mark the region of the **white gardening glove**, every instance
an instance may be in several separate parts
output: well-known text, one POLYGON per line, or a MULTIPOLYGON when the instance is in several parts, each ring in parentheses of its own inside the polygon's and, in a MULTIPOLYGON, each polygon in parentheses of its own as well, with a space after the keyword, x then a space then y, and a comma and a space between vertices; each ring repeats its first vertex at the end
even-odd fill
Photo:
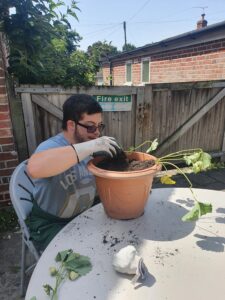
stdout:
POLYGON ((132 280, 132 283, 135 284, 140 278, 144 280, 146 277, 147 273, 147 269, 144 263, 142 258, 138 255, 136 250, 134 246, 130 245, 127 246, 119 250, 119 252, 114 255, 113 262, 113 266, 116 271, 127 274, 135 274, 135 275, 132 280))
POLYGON ((113 137, 103 136, 102 137, 89 141, 81 143, 76 144, 72 144, 75 149, 79 160, 80 161, 84 159, 89 156, 93 156, 94 157, 99 156, 103 156, 112 157, 117 155, 117 152, 120 148, 113 137))

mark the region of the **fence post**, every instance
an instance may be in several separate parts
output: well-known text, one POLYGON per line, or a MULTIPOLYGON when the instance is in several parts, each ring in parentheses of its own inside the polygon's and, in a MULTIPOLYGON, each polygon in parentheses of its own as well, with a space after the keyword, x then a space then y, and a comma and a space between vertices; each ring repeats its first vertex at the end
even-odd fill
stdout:
POLYGON ((23 109, 24 115, 24 119, 26 132, 28 144, 28 150, 30 156, 33 153, 37 146, 36 136, 34 122, 34 116, 31 98, 31 94, 29 93, 22 93, 21 96, 23 109))

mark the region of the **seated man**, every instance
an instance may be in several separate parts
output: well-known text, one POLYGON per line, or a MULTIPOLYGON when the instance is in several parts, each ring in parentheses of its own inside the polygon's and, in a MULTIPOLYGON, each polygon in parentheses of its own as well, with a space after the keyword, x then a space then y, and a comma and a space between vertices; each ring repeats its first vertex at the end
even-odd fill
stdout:
POLYGON ((29 160, 27 168, 29 174, 34 180, 34 203, 32 211, 27 221, 31 233, 31 237, 39 250, 43 250, 57 233, 73 218, 93 205, 96 192, 94 176, 89 172, 86 166, 91 157, 99 155, 114 156, 119 148, 114 138, 104 136, 100 137, 101 132, 104 128, 102 121, 102 109, 98 102, 91 96, 83 94, 76 94, 67 99, 63 106, 63 120, 62 127, 63 131, 57 135, 41 143, 29 160))

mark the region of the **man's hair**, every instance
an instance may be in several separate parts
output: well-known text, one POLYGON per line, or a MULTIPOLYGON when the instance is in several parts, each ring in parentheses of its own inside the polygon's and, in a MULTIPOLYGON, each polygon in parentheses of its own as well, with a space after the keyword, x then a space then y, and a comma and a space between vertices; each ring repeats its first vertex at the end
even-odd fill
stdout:
POLYGON ((80 122, 78 121, 81 120, 83 114, 86 113, 89 115, 97 113, 102 113, 102 108, 98 102, 91 96, 86 94, 76 94, 71 96, 64 102, 63 107, 63 116, 62 129, 65 130, 67 129, 67 122, 68 120, 72 120, 76 122, 80 122))

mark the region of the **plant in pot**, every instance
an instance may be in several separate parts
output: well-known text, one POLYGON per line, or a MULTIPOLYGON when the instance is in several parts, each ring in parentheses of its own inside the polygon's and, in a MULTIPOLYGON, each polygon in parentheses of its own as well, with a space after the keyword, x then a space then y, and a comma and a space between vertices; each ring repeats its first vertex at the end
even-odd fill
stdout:
MULTIPOLYGON (((158 144, 157 139, 153 141, 146 141, 137 147, 133 147, 126 151, 121 151, 115 158, 95 158, 89 162, 88 167, 89 171, 95 174, 97 190, 106 213, 109 217, 117 219, 129 219, 136 218, 142 215, 151 189, 154 176, 160 171, 162 167, 167 170, 168 166, 177 169, 186 179, 195 201, 195 206, 186 215, 182 217, 182 221, 190 221, 197 220, 200 216, 212 211, 212 207, 210 203, 201 203, 196 197, 192 188, 192 183, 182 169, 177 164, 183 162, 192 167, 193 171, 197 173, 211 168, 211 156, 200 149, 195 149, 183 150, 168 154, 159 158, 149 154, 157 148, 158 144), (145 153, 135 151, 139 148, 148 143, 150 146, 145 153)), ((167 184, 176 184, 169 174, 161 177, 161 182, 167 184)))

